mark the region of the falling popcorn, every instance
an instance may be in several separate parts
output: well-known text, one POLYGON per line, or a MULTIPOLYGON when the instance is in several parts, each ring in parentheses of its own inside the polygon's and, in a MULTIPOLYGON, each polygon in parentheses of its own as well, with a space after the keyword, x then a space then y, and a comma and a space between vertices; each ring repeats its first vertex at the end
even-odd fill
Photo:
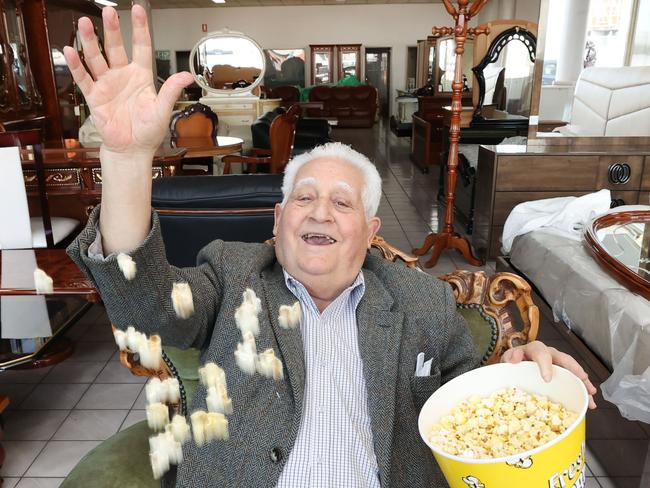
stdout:
POLYGON ((223 414, 214 412, 196 411, 191 416, 192 431, 194 436, 195 443, 199 446, 216 439, 224 440, 228 440, 229 436, 228 427, 228 421, 223 414))
POLYGON ((136 264, 133 260, 129 255, 120 252, 117 256, 117 262, 120 269, 127 280, 130 281, 134 279, 136 275, 136 264))
POLYGON ((170 424, 166 425, 166 430, 170 431, 177 442, 184 443, 188 441, 191 437, 190 428, 184 416, 176 414, 173 418, 170 424))
POLYGON ((269 348, 258 355, 257 362, 257 371, 264 376, 268 378, 272 378, 277 381, 282 380, 283 378, 283 366, 281 360, 276 357, 273 349, 269 348))
POLYGON ((209 412, 216 412, 228 415, 233 414, 232 400, 228 396, 227 390, 225 384, 220 384, 215 387, 209 386, 206 401, 209 412))
POLYGON ((254 375, 256 371, 257 353, 255 339, 251 331, 244 334, 243 343, 238 343, 236 351, 234 352, 236 363, 242 371, 250 375, 254 375))
POLYGON ((128 349, 133 352, 137 352, 140 346, 141 338, 145 335, 135 330, 134 326, 128 326, 126 332, 126 342, 128 349))
POLYGON ((148 404, 159 403, 178 403, 180 399, 180 386, 179 381, 175 378, 169 378, 162 381, 156 377, 152 377, 145 387, 145 391, 147 402, 148 404))
POLYGON ((193 315, 194 311, 194 307, 191 288, 188 283, 174 283, 173 286, 171 295, 173 308, 177 316, 182 319, 186 319, 193 315))
POLYGON ((254 307, 256 315, 260 313, 262 309, 261 305, 261 301, 255 294, 254 290, 247 288, 243 293, 243 303, 249 303, 254 307))
POLYGON ((39 268, 36 268, 33 273, 36 293, 39 294, 53 294, 53 280, 46 272, 39 268))
POLYGON ((198 372, 201 383, 207 388, 212 387, 216 387, 220 384, 226 385, 226 379, 225 372, 217 364, 212 362, 207 362, 203 367, 199 368, 198 372))
POLYGON ((297 300, 293 305, 281 305, 279 309, 279 313, 278 320, 281 327, 285 329, 292 329, 297 327, 300 323, 301 313, 300 304, 297 300))
POLYGON ((113 332, 115 341, 120 351, 125 351, 127 348, 127 334, 126 332, 116 328, 113 332))
POLYGON ((146 416, 149 427, 153 430, 163 430, 169 422, 169 409, 165 404, 161 403, 154 403, 146 406, 146 416))
POLYGON ((141 365, 148 369, 157 370, 160 368, 162 361, 162 349, 161 338, 157 335, 153 335, 148 339, 143 335, 140 340, 138 349, 137 350, 139 354, 139 360, 141 365))
POLYGON ((167 395, 167 401, 173 404, 179 403, 181 394, 180 393, 180 384, 178 379, 174 378, 166 378, 162 383, 166 391, 167 395))
POLYGON ((183 461, 182 446, 174 437, 171 432, 166 431, 155 436, 149 438, 150 452, 150 460, 154 478, 159 480, 169 469, 171 464, 177 465, 183 461))
POLYGON ((252 333, 255 337, 259 335, 259 320, 257 316, 256 308, 254 304, 245 301, 241 306, 236 309, 235 314, 235 319, 237 326, 243 335, 248 332, 252 333))

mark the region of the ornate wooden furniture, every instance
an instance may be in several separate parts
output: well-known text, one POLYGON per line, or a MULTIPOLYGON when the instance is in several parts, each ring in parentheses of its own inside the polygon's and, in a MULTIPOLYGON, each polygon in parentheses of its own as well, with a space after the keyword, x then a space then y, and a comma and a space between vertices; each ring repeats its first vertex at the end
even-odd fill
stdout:
POLYGON ((346 45, 336 45, 337 52, 338 70, 338 80, 341 80, 348 76, 354 76, 359 79, 361 78, 361 65, 360 61, 361 55, 361 44, 350 44, 346 45))
MULTIPOLYGON (((451 104, 453 74, 455 55, 455 41, 453 37, 446 36, 442 37, 429 36, 426 41, 418 41, 418 86, 427 88, 419 90, 418 103, 418 110, 413 117, 410 159, 424 172, 428 172, 430 166, 440 164, 441 145, 445 130, 443 126, 444 118, 444 107, 451 104)), ((463 66, 463 81, 461 97, 462 106, 471 106, 474 82, 471 65, 474 38, 470 35, 465 41, 464 47, 467 54, 463 66)))
POLYGON ((433 34, 439 36, 454 33, 456 54, 455 61, 455 72, 452 85, 453 91, 451 109, 451 125, 449 133, 449 156, 447 162, 447 191, 445 200, 446 206, 444 217, 444 227, 437 233, 430 233, 421 247, 413 250, 416 255, 422 255, 432 249, 432 256, 424 265, 428 267, 433 267, 444 249, 455 249, 472 265, 478 266, 482 262, 473 256, 468 240, 457 233, 454 228, 454 195, 456 186, 462 105, 462 91, 464 87, 462 76, 464 46, 467 36, 483 34, 486 30, 482 27, 472 28, 468 27, 469 20, 478 14, 486 0, 475 0, 470 5, 468 0, 458 0, 458 10, 454 7, 450 0, 442 0, 448 12, 454 19, 456 24, 454 28, 445 27, 432 29, 433 34))
POLYGON ((506 218, 514 206, 525 201, 564 196, 578 196, 605 188, 610 189, 616 204, 648 204, 650 199, 650 146, 605 146, 601 145, 553 146, 529 146, 482 146, 479 151, 479 160, 476 177, 477 181, 473 230, 471 240, 476 253, 482 259, 494 258, 501 254, 501 236, 506 218))
POLYGON ((530 286, 523 278, 511 273, 498 273, 489 278, 484 272, 472 272, 459 270, 439 277, 451 285, 458 305, 459 312, 466 320, 471 329, 477 350, 482 354, 482 364, 490 364, 498 362, 507 349, 534 341, 538 335, 539 317, 539 310, 532 300, 530 286), (517 314, 513 313, 511 305, 515 306, 517 314), (485 322, 489 323, 490 330, 486 327, 485 322))
POLYGON ((316 85, 332 83, 334 80, 334 73, 333 69, 334 65, 334 45, 310 45, 311 73, 311 84, 316 85))
POLYGON ((591 225, 586 228, 584 236, 590 251, 604 268, 628 288, 650 300, 650 208, 646 210, 622 211, 602 216, 594 220, 591 225))
MULTIPOLYGON (((217 115, 206 105, 199 103, 195 103, 173 115, 170 123, 171 143, 172 147, 187 147, 189 140, 193 141, 192 146, 213 146, 217 145, 217 136, 219 123, 217 115)), ((205 164, 207 167, 207 174, 213 174, 213 161, 212 157, 201 156, 200 160, 195 156, 186 153, 185 158, 188 159, 193 158, 192 164, 205 164)), ((190 174, 187 170, 183 172, 183 162, 180 166, 181 173, 190 174)), ((189 170, 194 172, 197 170, 189 170)))
POLYGON ((99 296, 91 283, 67 255, 63 249, 44 249, 40 250, 0 250, 0 276, 3 271, 3 264, 12 263, 11 269, 7 270, 13 280, 19 279, 20 284, 10 284, 4 275, 0 287, 0 296, 3 300, 15 297, 36 297, 37 293, 33 286, 26 284, 33 275, 34 265, 47 273, 53 280, 53 293, 38 297, 46 300, 47 311, 50 321, 49 325, 44 324, 39 330, 48 330, 45 334, 26 333, 25 324, 2 324, 3 338, 0 342, 0 371, 14 366, 28 364, 32 367, 42 367, 60 362, 73 352, 72 343, 60 336, 86 313, 92 302, 99 302, 99 296), (20 330, 26 336, 17 336, 11 339, 10 329, 16 331, 20 330), (29 263, 31 259, 33 265, 21 268, 19 263, 29 263), (27 252, 33 257, 26 256, 27 252))
POLYGON ((257 172, 257 164, 268 165, 268 172, 276 174, 283 172, 284 167, 292 156, 296 127, 300 111, 299 107, 294 105, 285 113, 275 118, 271 124, 269 132, 271 147, 270 151, 253 148, 251 156, 240 156, 232 155, 226 156, 221 160, 225 163, 224 170, 224 174, 230 173, 230 165, 234 163, 243 163, 249 165, 249 172, 257 172))
MULTIPOLYGON (((53 215, 72 218, 85 222, 89 212, 100 201, 102 180, 98 147, 81 147, 78 141, 70 141, 71 148, 55 148, 46 146, 43 150, 45 181, 50 210, 53 215)), ((163 144, 155 153, 152 170, 152 178, 174 176, 176 169, 187 150, 183 148, 173 148, 168 144, 163 144)), ((31 150, 23 150, 21 154, 24 178, 28 196, 33 200, 29 203, 36 209, 38 194, 34 158, 31 150)))

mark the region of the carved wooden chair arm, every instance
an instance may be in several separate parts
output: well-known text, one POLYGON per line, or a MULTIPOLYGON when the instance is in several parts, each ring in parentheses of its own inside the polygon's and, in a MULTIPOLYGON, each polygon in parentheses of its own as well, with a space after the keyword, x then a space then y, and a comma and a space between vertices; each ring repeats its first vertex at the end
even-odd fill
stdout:
MULTIPOLYGON (((177 371, 173 364, 163 350, 162 355, 163 360, 159 369, 155 370, 149 369, 141 365, 139 361, 139 357, 138 353, 127 349, 119 352, 120 363, 130 371, 134 376, 151 377, 156 377, 163 381, 169 378, 175 378, 179 380, 179 384, 181 396, 179 403, 168 403, 172 413, 179 413, 184 414, 187 410, 187 401, 184 388, 177 371)), ((112 325, 113 333, 117 328, 112 325)))
POLYGON ((378 250, 384 259, 395 262, 399 259, 405 263, 409 267, 417 270, 422 271, 418 263, 418 258, 399 249, 385 241, 385 239, 379 236, 375 236, 370 246, 378 250))

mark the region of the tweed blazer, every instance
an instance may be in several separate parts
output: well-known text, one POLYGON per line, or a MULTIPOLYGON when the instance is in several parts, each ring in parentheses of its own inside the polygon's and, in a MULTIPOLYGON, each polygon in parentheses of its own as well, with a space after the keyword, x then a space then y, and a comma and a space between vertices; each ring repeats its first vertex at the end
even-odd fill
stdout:
MULTIPOLYGON (((224 368, 235 412, 228 417, 230 440, 212 442, 198 447, 192 441, 183 446, 184 462, 178 467, 176 487, 274 487, 297 437, 301 419, 305 381, 305 363, 300 328, 285 330, 278 325, 279 305, 295 303, 296 299, 287 288, 272 246, 214 241, 199 253, 197 267, 177 269, 167 263, 157 215, 153 214, 151 232, 142 245, 131 254, 137 266, 137 275, 131 282, 124 279, 114 255, 104 261, 88 258, 88 247, 95 240, 99 209, 95 209, 87 226, 67 250, 69 254, 94 283, 100 292, 111 322, 121 329, 131 325, 148 334, 158 333, 166 345, 200 348, 202 362, 214 361, 224 368), (242 303, 242 292, 251 287, 262 301, 257 350, 272 348, 284 364, 284 380, 277 382, 259 375, 249 376, 236 367, 233 353, 242 336, 234 321, 234 311, 242 303), (193 316, 185 320, 177 318, 173 310, 170 295, 173 282, 188 282, 192 290, 195 309, 193 316)), ((430 452, 419 436, 417 423, 419 411, 426 400, 441 384, 459 374, 478 366, 478 360, 467 325, 457 313, 453 295, 448 285, 427 275, 369 254, 363 266, 366 289, 357 309, 358 339, 366 385, 374 446, 382 488, 447 487, 430 452), (414 377, 418 352, 434 360, 430 376, 414 377)), ((200 385, 189 410, 206 409, 206 389, 200 385)))

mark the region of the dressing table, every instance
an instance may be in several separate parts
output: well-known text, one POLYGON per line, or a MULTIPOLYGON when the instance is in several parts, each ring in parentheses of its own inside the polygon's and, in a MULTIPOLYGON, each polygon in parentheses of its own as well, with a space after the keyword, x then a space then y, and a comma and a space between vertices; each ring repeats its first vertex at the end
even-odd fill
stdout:
MULTIPOLYGON (((190 52, 190 70, 197 83, 203 90, 204 95, 199 102, 210 107, 218 116, 220 125, 230 127, 250 126, 259 116, 281 105, 281 99, 262 99, 253 93, 259 92, 259 85, 263 80, 266 67, 266 61, 261 47, 251 38, 240 32, 225 29, 211 33, 199 40, 190 52)), ((175 109, 183 109, 196 102, 181 101, 176 103, 175 109)))

